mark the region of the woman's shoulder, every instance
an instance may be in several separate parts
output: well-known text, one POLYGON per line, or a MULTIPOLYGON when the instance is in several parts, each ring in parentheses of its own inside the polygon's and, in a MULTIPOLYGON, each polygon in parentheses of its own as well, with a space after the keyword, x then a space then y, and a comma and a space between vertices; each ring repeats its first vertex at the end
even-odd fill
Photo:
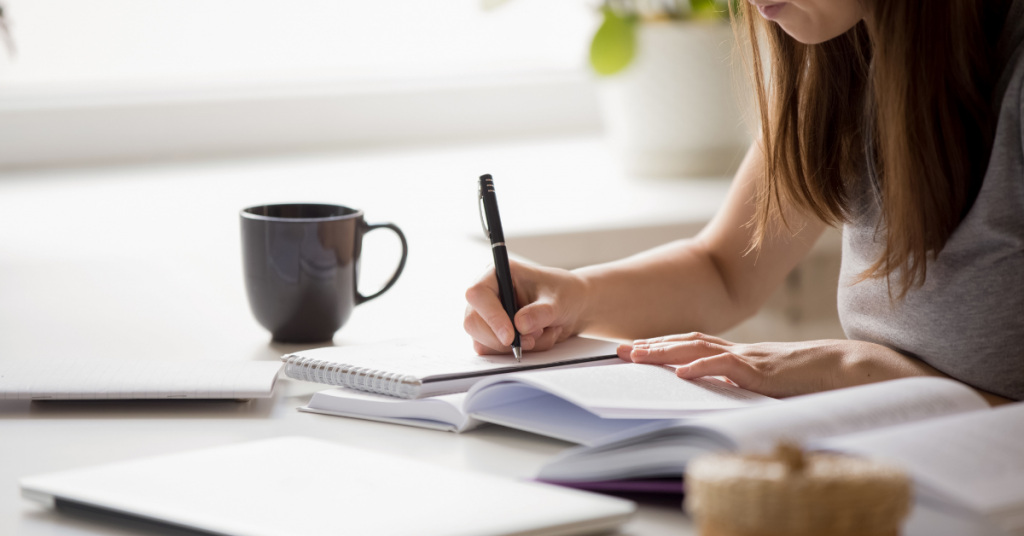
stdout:
POLYGON ((1021 46, 1011 58, 1004 73, 1005 79, 1005 89, 1002 96, 1002 104, 998 109, 998 114, 1000 118, 1007 114, 1013 114, 1020 118, 1024 104, 1024 46, 1021 46))
POLYGON ((1024 154, 1024 96, 1024 42, 1009 57, 993 96, 994 107, 997 119, 996 129, 992 156, 996 157, 1005 150, 1010 150, 1012 154, 1024 154))
POLYGON ((1000 74, 995 86, 993 96, 993 106, 1002 114, 1005 110, 1005 105, 1011 100, 1017 109, 1021 99, 1021 81, 1024 76, 1024 0, 1013 0, 1007 12, 1003 27, 996 46, 997 64, 1000 74))
POLYGON ((1024 44, 1016 48, 1007 59, 993 95, 994 107, 1000 120, 1009 115, 1020 117, 1024 103, 1024 44))
POLYGON ((1002 211, 1018 212, 1024 202, 1024 46, 1016 51, 1001 80, 1001 99, 996 107, 996 123, 987 170, 979 197, 989 197, 992 211, 1001 206, 1002 211))

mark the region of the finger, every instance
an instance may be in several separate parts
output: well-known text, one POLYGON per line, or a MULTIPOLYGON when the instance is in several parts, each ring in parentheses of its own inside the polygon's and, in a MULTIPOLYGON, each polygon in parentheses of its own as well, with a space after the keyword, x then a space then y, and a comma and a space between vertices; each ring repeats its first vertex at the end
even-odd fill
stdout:
POLYGON ((464 330, 473 338, 476 343, 489 348, 496 352, 507 353, 509 346, 502 343, 495 335, 490 327, 475 311, 468 309, 464 321, 464 330))
POLYGON ((512 324, 499 299, 496 286, 490 287, 482 280, 467 290, 465 296, 469 305, 475 312, 487 325, 497 339, 505 346, 510 345, 514 336, 512 324))
POLYGON ((533 302, 537 297, 538 282, 537 279, 540 275, 536 267, 527 263, 522 263, 509 258, 509 263, 513 286, 516 297, 517 303, 521 305, 533 302))
POLYGON ((562 330, 562 327, 558 326, 546 329, 545 328, 543 335, 537 339, 531 350, 534 351, 545 351, 551 349, 555 344, 562 330))
POLYGON ((527 333, 542 330, 552 325, 556 317, 555 308, 553 304, 547 301, 538 301, 526 305, 521 308, 515 316, 515 324, 521 333, 525 332, 527 333))
POLYGON ((703 340, 724 346, 731 346, 732 343, 721 338, 697 332, 670 335, 649 339, 641 339, 633 342, 636 344, 645 344, 650 345, 669 342, 683 342, 697 340, 703 340))
POLYGON ((620 344, 617 348, 617 354, 619 358, 623 360, 628 362, 632 362, 632 359, 630 355, 633 349, 633 346, 629 344, 620 344))
MULTIPOLYGON (((509 259, 510 274, 512 278, 512 283, 516 290, 517 297, 521 298, 525 297, 523 293, 532 283, 531 278, 532 271, 530 265, 522 263, 513 259, 509 259)), ((496 280, 493 271, 488 275, 496 280)))
POLYGON ((482 286, 492 290, 496 295, 499 291, 495 268, 491 265, 481 276, 473 286, 482 286))
POLYGON ((648 345, 678 342, 686 342, 698 340, 703 340, 724 346, 732 346, 731 342, 717 337, 698 332, 690 332, 692 333, 677 334, 647 339, 634 340, 634 344, 643 345, 648 345))
POLYGON ((721 354, 696 360, 687 365, 676 368, 676 376, 685 379, 694 379, 709 376, 726 376, 739 387, 746 389, 756 388, 762 380, 755 369, 735 354, 726 352, 721 354))
POLYGON ((652 344, 634 344, 634 347, 647 350, 660 349, 676 348, 680 351, 687 349, 694 351, 705 349, 714 353, 710 354, 704 354, 704 356, 709 356, 719 352, 721 348, 725 348, 725 346, 714 342, 701 339, 696 340, 673 342, 664 342, 652 344))
POLYGON ((724 346, 702 340, 694 340, 685 342, 663 343, 652 346, 642 346, 634 345, 631 355, 633 362, 640 363, 663 364, 686 364, 698 359, 727 352, 724 346))
POLYGON ((520 342, 521 348, 525 351, 532 350, 537 339, 543 335, 544 331, 542 328, 529 333, 520 332, 520 342))

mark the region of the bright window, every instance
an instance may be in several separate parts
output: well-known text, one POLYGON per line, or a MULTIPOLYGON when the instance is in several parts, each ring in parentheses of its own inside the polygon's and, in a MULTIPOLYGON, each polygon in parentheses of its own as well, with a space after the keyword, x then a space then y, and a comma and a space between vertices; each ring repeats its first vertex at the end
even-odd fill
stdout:
POLYGON ((0 58, 0 92, 47 88, 69 91, 81 86, 188 86, 249 81, 257 83, 315 80, 385 80, 484 76, 583 69, 588 38, 596 23, 593 7, 580 0, 510 0, 496 9, 485 11, 478 0, 6 0, 8 15, 19 50, 16 59, 0 58))

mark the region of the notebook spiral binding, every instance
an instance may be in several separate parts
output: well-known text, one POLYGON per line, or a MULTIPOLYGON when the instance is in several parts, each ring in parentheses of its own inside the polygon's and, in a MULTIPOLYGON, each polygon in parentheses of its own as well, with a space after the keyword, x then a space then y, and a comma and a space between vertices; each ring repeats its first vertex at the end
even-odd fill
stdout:
POLYGON ((417 398, 422 383, 414 376, 386 372, 368 368, 351 366, 340 363, 295 355, 288 355, 283 358, 286 364, 285 373, 289 378, 371 392, 407 399, 417 398))

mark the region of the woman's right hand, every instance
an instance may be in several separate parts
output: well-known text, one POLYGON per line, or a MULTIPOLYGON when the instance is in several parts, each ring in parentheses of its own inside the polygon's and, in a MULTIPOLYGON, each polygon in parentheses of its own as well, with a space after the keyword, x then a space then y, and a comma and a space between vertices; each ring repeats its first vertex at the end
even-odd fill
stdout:
MULTIPOLYGON (((521 343, 523 351, 541 351, 546 350, 582 330, 582 316, 588 294, 586 281, 578 275, 566 270, 536 266, 510 261, 513 283, 520 308, 515 317, 515 326, 521 334, 521 343)), ((475 284, 466 291, 467 307, 464 322, 464 330, 474 338, 474 348, 478 354, 503 354, 511 352, 510 347, 514 337, 513 326, 501 303, 495 274, 493 267, 475 284)))

